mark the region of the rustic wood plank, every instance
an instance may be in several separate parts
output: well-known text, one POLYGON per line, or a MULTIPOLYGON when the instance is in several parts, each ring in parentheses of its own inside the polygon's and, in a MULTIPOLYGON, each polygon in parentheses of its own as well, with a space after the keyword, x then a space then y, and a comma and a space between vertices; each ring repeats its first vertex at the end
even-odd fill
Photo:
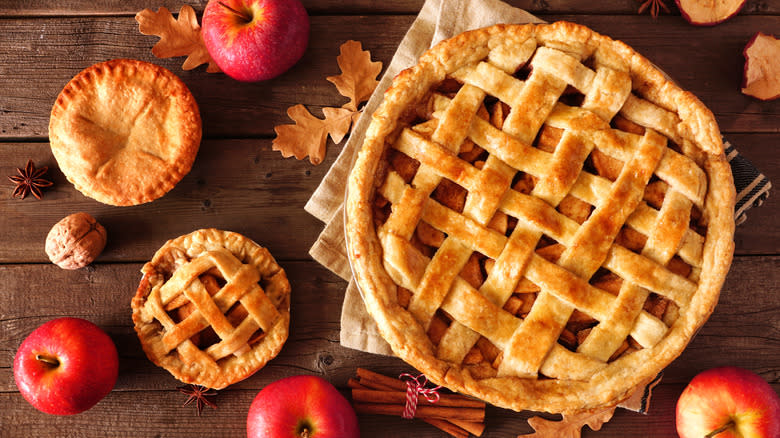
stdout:
MULTIPOLYGON (((211 137, 242 137, 273 136, 273 126, 290 122, 285 109, 299 103, 305 104, 317 114, 322 106, 339 106, 347 102, 324 77, 339 73, 336 59, 339 45, 349 39, 361 40, 365 48, 371 51, 374 59, 388 63, 414 16, 322 16, 312 18, 313 39, 302 61, 281 77, 266 82, 247 84, 232 80, 221 74, 208 74, 201 68, 187 72, 180 70, 182 58, 157 60, 150 51, 158 37, 140 35, 133 17, 14 18, 0 20, 0 86, 4 91, 0 97, 0 139, 45 139, 48 134, 48 120, 51 106, 63 86, 82 69, 94 63, 117 57, 135 58, 157 63, 171 69, 187 83, 199 103, 204 122, 205 135, 211 137)), ((743 61, 741 49, 757 29, 780 35, 780 16, 740 16, 713 29, 693 27, 674 17, 664 17, 656 21, 641 16, 551 15, 548 19, 567 19, 579 22, 630 44, 703 100, 713 110, 724 132, 757 132, 776 133, 780 122, 780 101, 760 102, 739 93, 743 61)))
MULTIPOLYGON (((45 238, 52 225, 68 214, 85 211, 93 215, 108 229, 108 244, 99 261, 145 261, 167 240, 200 228, 212 227, 240 232, 254 239, 282 260, 308 258, 308 249, 321 230, 321 223, 303 210, 303 206, 328 169, 327 164, 313 166, 309 162, 283 158, 280 153, 271 150, 271 140, 237 140, 207 140, 203 142, 192 170, 171 192, 154 202, 132 207, 114 207, 102 204, 84 196, 73 187, 59 170, 47 143, 0 144, 0 186, 4 192, 0 199, 0 262, 31 262, 48 260, 44 250, 45 238), (39 166, 50 166, 49 175, 56 185, 47 189, 41 202, 30 197, 22 200, 9 197, 14 186, 4 177, 15 173, 15 167, 23 167, 29 157, 39 166)), ((330 143, 326 163, 332 163, 341 147, 330 143)))
MULTIPOLYGON (((244 436, 247 409, 257 392, 256 390, 229 390, 221 392, 213 399, 217 404, 217 410, 205 408, 201 417, 196 417, 193 406, 181 406, 184 398, 177 390, 171 389, 162 391, 113 392, 89 411, 71 417, 55 417, 38 412, 24 401, 20 395, 12 393, 0 393, 0 405, 7 407, 0 414, 7 436, 40 436, 53 431, 68 432, 68 436, 91 437, 160 436, 190 438, 196 430, 198 437, 208 438, 213 437, 244 436)), ((628 438, 645 438, 649 429, 655 437, 676 436, 674 425, 674 406, 685 385, 678 384, 660 384, 654 391, 650 413, 646 415, 619 409, 611 420, 595 433, 587 427, 583 429, 582 438, 616 436, 628 438)), ((363 414, 359 419, 362 435, 380 438, 406 436, 429 438, 449 436, 429 425, 418 421, 406 421, 399 418, 363 414)), ((536 414, 529 412, 518 413, 491 407, 487 407, 485 437, 514 438, 518 435, 534 432, 525 420, 536 414)), ((772 385, 776 390, 780 390, 780 385, 772 385)), ((552 420, 557 417, 544 415, 552 420)))
MULTIPOLYGON (((266 246, 280 259, 307 259, 308 251, 323 225, 303 210, 304 205, 342 148, 329 142, 327 158, 323 164, 314 167, 309 162, 282 158, 279 152, 271 151, 271 139, 204 140, 192 170, 170 193, 152 203, 131 207, 116 207, 105 205, 84 196, 73 187, 59 170, 47 143, 0 143, 0 211, 5 212, 0 217, 0 263, 48 261, 43 249, 46 236, 52 225, 68 214, 85 211, 93 215, 108 229, 108 244, 98 262, 146 261, 166 240, 199 228, 213 227, 241 232, 266 246), (43 200, 10 198, 13 185, 4 178, 26 163, 27 159, 33 159, 37 166, 50 166, 49 175, 56 185, 45 191, 43 200)), ((747 222, 736 229, 737 254, 775 254, 780 246, 780 225, 776 219, 780 212, 780 203, 770 197, 766 204, 749 212, 747 222)), ((775 154, 778 136, 769 134, 739 134, 730 137, 743 153, 761 168, 771 180, 780 181, 780 158, 775 154)))
MULTIPOLYGON (((313 262, 285 262, 293 287, 291 336, 281 354, 256 375, 219 393, 217 411, 206 409, 202 417, 194 417, 193 408, 180 406, 184 399, 175 389, 180 383, 146 359, 132 329, 129 302, 137 283, 140 264, 102 264, 75 272, 64 271, 50 265, 0 265, 0 274, 0 384, 0 421, 7 436, 28 436, 66 430, 81 436, 119 437, 127 435, 185 437, 193 431, 181 428, 182 418, 198 430, 198 436, 241 436, 247 409, 257 391, 274 380, 294 374, 318 374, 343 389, 358 365, 389 375, 412 370, 399 360, 350 350, 338 345, 339 311, 345 283, 313 262), (114 391, 94 408, 78 416, 58 417, 41 414, 25 402, 15 389, 11 367, 13 355, 24 337, 42 322, 60 316, 75 316, 89 319, 104 328, 116 343, 120 353, 120 376, 114 391), (36 306, 27 305, 32 296, 48 298, 36 301, 36 306)), ((715 312, 685 352, 665 370, 662 382, 655 390, 650 415, 645 416, 622 410, 604 427, 602 435, 585 432, 583 436, 611 436, 640 437, 649 427, 661 436, 673 435, 673 406, 684 385, 698 372, 715 366, 735 365, 754 370, 780 390, 780 333, 772 322, 780 319, 780 313, 773 290, 779 279, 780 257, 738 257, 735 261, 715 312)), ((425 425, 389 417, 361 416, 361 426, 366 436, 442 436, 438 431, 425 425)), ((533 432, 524 420, 533 414, 489 408, 487 418, 489 436, 508 437, 533 432)))
MULTIPOLYGON (((0 16, 40 16, 63 15, 131 15, 144 8, 158 9, 162 5, 175 12, 184 4, 189 5, 201 12, 208 0, 133 0, 122 2, 103 0, 94 1, 86 0, 70 0, 66 1, 46 0, 38 0, 34 2, 17 2, 7 0, 0 2, 0 16)), ((604 0, 597 2, 562 0, 508 0, 507 3, 536 14, 569 14, 573 13, 602 14, 636 14, 639 3, 633 0, 604 0)), ((347 2, 339 0, 301 0, 309 14, 417 14, 425 0, 401 0, 389 2, 378 2, 371 0, 359 0, 347 2)), ((762 0, 749 0, 740 13, 744 15, 759 14, 771 14, 780 12, 780 6, 775 3, 762 0)), ((673 15, 680 15, 673 1, 666 1, 667 5, 673 15)))
MULTIPOLYGON (((0 332, 0 392, 15 391, 10 369, 16 349, 27 334, 45 321, 61 316, 71 316, 89 319, 105 329, 113 338, 119 349, 122 365, 117 390, 157 390, 169 388, 176 383, 170 375, 147 360, 132 328, 130 301, 140 279, 140 264, 116 264, 99 264, 83 270, 66 271, 49 264, 0 265, 0 332), (36 306, 28 305, 31 297, 46 297, 36 300, 36 306)), ((772 323, 780 319, 775 290, 780 278, 780 256, 747 256, 736 258, 721 294, 720 302, 710 319, 687 349, 665 372, 665 382, 687 382, 699 370, 727 364, 738 365, 761 372, 772 382, 780 384, 780 331, 772 323)), ((403 366, 400 361, 344 348, 339 345, 340 310, 346 283, 314 262, 281 261, 293 287, 291 336, 281 354, 258 376, 237 384, 237 388, 257 388, 272 380, 298 372, 320 373, 341 384, 354 374, 356 366, 360 366, 391 374, 403 366)))
MULTIPOLYGON (((212 399, 217 405, 217 409, 205 408, 201 417, 196 417, 193 405, 181 406, 186 398, 174 388, 156 391, 127 391, 115 390, 90 410, 75 416, 59 417, 44 414, 34 409, 17 393, 0 393, 0 420, 5 436, 41 436, 59 432, 58 436, 99 437, 105 438, 133 436, 176 437, 187 438, 196 433, 198 437, 208 438, 212 437, 245 436, 247 410, 259 389, 230 389, 220 392, 212 399)), ((585 427, 582 432, 582 438, 613 436, 627 438, 646 438, 649 429, 654 437, 676 437, 674 422, 675 404, 685 385, 660 383, 654 390, 649 414, 645 415, 621 409, 617 410, 613 418, 597 433, 585 427)), ((385 438, 408 436, 431 438, 448 437, 444 433, 420 421, 407 421, 394 417, 371 415, 360 415, 359 420, 362 436, 385 438)), ((536 413, 529 412, 519 413, 489 406, 486 411, 486 428, 484 436, 494 438, 514 438, 534 431, 525 421, 536 413)), ((775 390, 780 392, 780 384, 772 384, 775 390)), ((341 384, 340 389, 348 397, 345 387, 341 384)), ((555 420, 556 416, 542 415, 555 420)))
MULTIPOLYGON (((264 83, 242 84, 220 75, 181 71, 181 59, 157 60, 149 52, 158 38, 139 34, 133 15, 142 8, 165 6, 174 11, 186 3, 201 11, 208 0, 124 0, 39 0, 34 2, 0 1, 0 179, 0 270, 0 436, 132 436, 203 437, 245 436, 246 409, 258 390, 276 379, 295 374, 319 374, 343 389, 358 365, 389 375, 412 370, 398 359, 362 353, 339 346, 340 310, 346 283, 310 259, 306 253, 322 225, 301 209, 341 148, 330 143, 327 159, 319 166, 288 159, 270 150, 273 126, 290 122, 285 112, 288 107, 303 102, 317 115, 323 106, 339 106, 346 101, 324 77, 339 73, 335 61, 339 44, 348 39, 360 40, 376 59, 387 63, 424 0, 374 1, 302 0, 312 16, 312 41, 302 62, 280 78, 264 83), (291 336, 281 354, 256 375, 219 393, 219 409, 195 418, 192 406, 181 407, 184 398, 175 388, 181 384, 147 359, 132 328, 129 302, 139 280, 141 266, 165 240, 207 225, 238 231, 268 247, 286 269, 293 285, 291 336), (114 57, 138 58, 164 65, 182 77, 200 102, 206 137, 192 172, 169 194, 151 204, 127 208, 109 207, 84 197, 60 174, 46 142, 49 108, 63 85, 83 67, 114 57), (39 324, 62 315, 88 318, 106 329, 120 349, 120 376, 115 390, 92 410, 69 418, 41 414, 23 400, 13 383, 12 360, 20 341, 39 324), (76 271, 64 271, 48 263, 42 244, 52 223, 74 211, 90 211, 109 229, 109 246, 95 265, 76 271), (49 167, 56 184, 41 201, 9 199, 12 186, 3 178, 30 159, 49 167)), ((549 20, 566 19, 584 24, 634 46, 711 107, 728 138, 773 181, 779 182, 780 101, 762 103, 739 94, 743 47, 756 30, 780 35, 780 2, 750 0, 739 16, 714 28, 696 28, 685 23, 670 0, 673 14, 653 21, 648 15, 636 16, 638 1, 509 0, 549 20)), ((737 254, 716 310, 685 352, 666 369, 647 416, 620 410, 600 432, 584 431, 583 437, 610 436, 674 436, 674 405, 685 384, 699 371, 721 365, 736 365, 755 370, 780 391, 780 308, 777 304, 780 232, 778 202, 773 196, 765 206, 751 211, 747 222, 735 234, 737 254)), ((362 435, 382 438, 391 436, 442 437, 446 435, 425 424, 378 416, 360 416, 362 435)), ((486 437, 510 437, 533 432, 525 420, 533 414, 488 408, 486 437)))

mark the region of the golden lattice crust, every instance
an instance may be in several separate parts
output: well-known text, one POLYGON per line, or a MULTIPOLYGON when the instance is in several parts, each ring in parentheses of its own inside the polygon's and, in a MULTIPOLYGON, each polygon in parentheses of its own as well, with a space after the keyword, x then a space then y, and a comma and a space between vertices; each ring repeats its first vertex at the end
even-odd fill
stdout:
POLYGON ((506 408, 567 413, 617 404, 677 357, 713 310, 732 257, 734 185, 714 116, 696 97, 673 84, 646 59, 627 46, 574 23, 560 22, 547 25, 500 25, 463 33, 432 48, 415 66, 398 74, 373 117, 349 180, 346 219, 349 258, 367 308, 395 353, 437 383, 506 408))
POLYGON ((173 188, 190 170, 199 148, 202 132, 200 114, 194 98, 184 83, 167 69, 147 62, 127 59, 117 59, 89 66, 73 78, 63 89, 52 108, 49 129, 51 147, 59 166, 68 179, 83 194, 106 204, 124 206, 149 202, 162 196, 173 188))
POLYGON ((151 361, 167 370, 182 382, 220 389, 250 376, 278 354, 287 338, 290 316, 290 286, 285 273, 266 249, 237 233, 212 229, 202 229, 166 242, 142 268, 143 277, 132 303, 133 319, 142 347, 151 361))

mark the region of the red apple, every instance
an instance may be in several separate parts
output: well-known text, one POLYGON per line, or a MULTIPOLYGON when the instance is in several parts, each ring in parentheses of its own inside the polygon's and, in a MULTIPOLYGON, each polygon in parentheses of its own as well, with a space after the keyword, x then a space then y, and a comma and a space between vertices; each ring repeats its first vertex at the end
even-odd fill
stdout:
POLYGON ((247 419, 247 438, 359 438, 359 429, 356 414, 349 403, 334 386, 320 377, 308 375, 301 375, 281 379, 265 387, 257 394, 250 407, 247 419))
POLYGON ((23 397, 38 410, 46 413, 58 415, 68 415, 80 413, 90 408, 106 396, 113 388, 118 376, 118 355, 115 345, 109 336, 96 325, 84 319, 65 317, 52 320, 43 324, 28 335, 22 343, 15 356, 13 368, 16 384, 23 397))
POLYGON ((719 367, 702 372, 693 378, 678 400, 676 410, 676 426, 680 438, 776 438, 780 437, 780 398, 768 383, 752 371, 735 367, 719 367))
POLYGON ((208 52, 223 72, 235 79, 247 82, 270 79, 281 74, 290 68, 301 58, 307 47, 309 35, 309 19, 305 9, 299 0, 211 0, 205 8, 202 20, 202 35, 208 52))

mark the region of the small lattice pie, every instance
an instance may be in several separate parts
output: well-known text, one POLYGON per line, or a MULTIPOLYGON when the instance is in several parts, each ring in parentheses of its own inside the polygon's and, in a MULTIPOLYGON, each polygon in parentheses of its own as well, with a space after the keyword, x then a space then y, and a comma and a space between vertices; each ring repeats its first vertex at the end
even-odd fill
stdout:
POLYGON ((182 382, 220 389, 250 376, 278 354, 287 338, 290 316, 290 286, 285 273, 267 250, 240 234, 212 229, 202 229, 169 241, 158 250, 151 261, 142 266, 143 277, 131 304, 135 328, 144 350, 151 361, 167 370, 182 382))
POLYGON ((202 132, 199 110, 194 98, 184 83, 168 69, 146 62, 127 59, 117 59, 89 66, 73 78, 62 90, 52 109, 49 126, 49 134, 52 151, 60 168, 68 179, 83 194, 106 204, 124 206, 150 202, 169 192, 190 170, 199 148, 202 132))
POLYGON ((398 74, 373 117, 349 180, 346 210, 348 253, 366 307, 395 353, 437 383, 508 409, 570 413, 617 404, 678 356, 713 310, 732 257, 734 188, 719 132, 711 112, 690 93, 680 89, 629 46, 572 23, 560 22, 548 25, 500 25, 461 34, 430 49, 415 66, 398 74))

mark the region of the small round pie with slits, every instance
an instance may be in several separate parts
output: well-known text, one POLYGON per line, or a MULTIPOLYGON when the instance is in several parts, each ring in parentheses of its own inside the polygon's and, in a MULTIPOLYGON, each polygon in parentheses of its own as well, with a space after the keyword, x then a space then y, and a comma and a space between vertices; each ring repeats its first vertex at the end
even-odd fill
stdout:
POLYGON ((715 306, 733 254, 734 185, 717 124, 712 114, 699 100, 670 81, 645 58, 626 45, 576 24, 560 22, 547 25, 500 25, 468 32, 438 44, 396 77, 372 119, 348 182, 346 225, 349 259, 367 309, 395 353, 436 383, 509 409, 569 413, 614 406, 656 375, 681 353, 715 306))
POLYGON ((165 68, 146 62, 127 59, 115 59, 90 66, 74 77, 60 93, 51 111, 49 134, 52 151, 59 166, 67 178, 83 194, 105 204, 121 206, 135 205, 150 202, 166 194, 190 171, 200 145, 202 129, 198 105, 186 85, 175 75, 165 68))
POLYGON ((213 229, 202 229, 166 242, 142 269, 143 277, 131 303, 133 321, 144 351, 151 361, 167 370, 180 381, 219 390, 252 375, 278 354, 287 338, 290 318, 290 286, 285 273, 266 249, 238 233, 213 229))

